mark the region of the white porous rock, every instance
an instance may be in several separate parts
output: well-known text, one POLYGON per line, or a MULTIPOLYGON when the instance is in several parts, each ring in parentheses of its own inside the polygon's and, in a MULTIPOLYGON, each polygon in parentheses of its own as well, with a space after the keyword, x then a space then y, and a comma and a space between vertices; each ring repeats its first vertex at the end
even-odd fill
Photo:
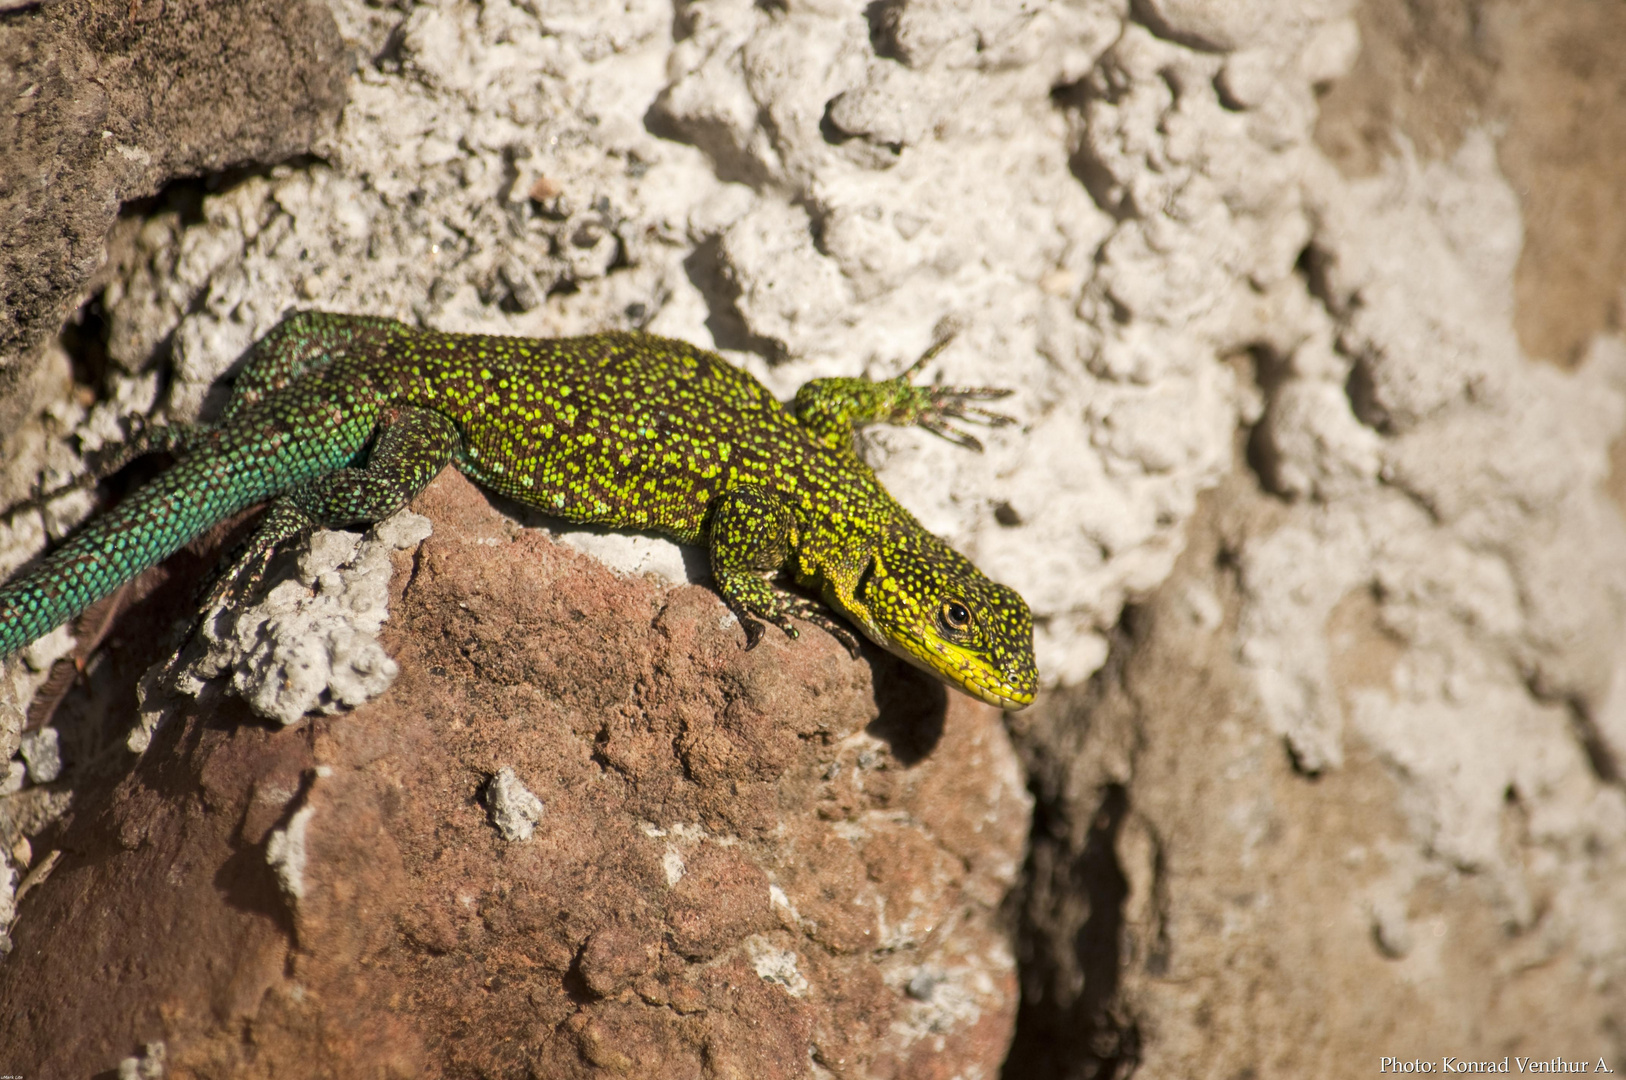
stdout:
POLYGON ((358 705, 386 691, 399 671, 376 638, 387 616, 392 553, 415 547, 432 532, 429 519, 406 510, 378 524, 368 536, 323 530, 316 533, 298 560, 298 576, 278 583, 263 598, 241 610, 204 621, 202 634, 207 650, 177 681, 177 688, 196 695, 207 681, 229 673, 232 687, 259 714, 289 726, 315 710, 330 714, 358 705))
POLYGON ((37 687, 20 658, 0 658, 0 761, 9 760, 18 750, 24 725, 27 719, 27 705, 37 687))
POLYGON ((645 535, 615 533, 601 530, 573 529, 564 528, 553 533, 557 541, 583 554, 589 555, 617 572, 632 575, 649 574, 671 584, 692 584, 707 575, 692 559, 686 559, 684 548, 663 538, 645 535))
POLYGON ((542 800, 526 787, 511 767, 505 765, 489 780, 486 789, 486 797, 493 823, 504 838, 511 842, 529 840, 545 809, 542 800))
POLYGON ((17 754, 24 738, 23 728, 27 720, 28 706, 49 678, 56 661, 72 652, 77 643, 67 626, 57 628, 10 656, 0 658, 0 762, 12 758, 17 754))
POLYGON ((979 955, 948 955, 940 966, 923 969, 910 962, 889 965, 883 976, 889 985, 902 991, 908 997, 908 1005, 900 1020, 895 1022, 907 1038, 928 1040, 940 1033, 975 1024, 986 1012, 998 1007, 1000 991, 991 973, 1013 970, 1016 960, 1001 941, 987 944, 979 955))
POLYGON ((145 1043, 144 1052, 141 1056, 132 1056, 121 1059, 117 1067, 118 1080, 162 1080, 166 1073, 167 1047, 164 1041, 145 1043))
POLYGON ((777 947, 771 940, 762 935, 753 935, 745 940, 744 945, 754 971, 764 981, 779 986, 792 998, 804 998, 809 988, 809 982, 798 970, 796 953, 792 950, 777 947))
POLYGON ((55 727, 46 727, 24 734, 20 739, 19 754, 26 764, 29 781, 38 784, 50 783, 60 777, 62 766, 59 733, 55 727))
POLYGON ((15 895, 19 880, 18 871, 4 855, 0 853, 0 932, 7 930, 15 919, 16 915, 15 895))
POLYGON ((274 830, 267 839, 265 857, 286 897, 296 904, 305 898, 304 872, 308 861, 307 840, 310 823, 315 814, 315 806, 307 805, 295 811, 284 827, 274 830))
POLYGON ((1125 25, 1126 5, 901 4, 879 32, 899 58, 878 55, 863 4, 830 2, 771 10, 739 0, 685 5, 681 42, 664 5, 633 3, 607 23, 588 8, 493 3, 422 5, 405 14, 341 2, 335 12, 362 59, 340 125, 315 165, 282 167, 205 198, 201 222, 152 230, 153 257, 175 267, 173 286, 124 290, 115 303, 135 338, 173 330, 174 414, 189 416, 227 365, 295 305, 387 315, 444 329, 550 336, 631 325, 719 347, 786 399, 809 377, 898 372, 948 327, 960 332, 932 370, 951 383, 1012 387, 1006 407, 1023 425, 983 433, 987 452, 975 456, 920 431, 881 432, 865 444, 884 481, 924 523, 1027 598, 1037 615, 1041 675, 1050 683, 1082 681, 1101 663, 1124 600, 1167 574, 1198 493, 1226 468, 1241 388, 1214 355, 1239 341, 1234 312, 1258 306, 1252 283, 1287 279, 1307 229, 1289 167, 1245 138, 1246 121, 1203 93, 1220 65, 1125 25), (1137 78, 1125 96, 1052 94, 1056 88, 1172 64, 1192 92, 1174 101, 1166 81, 1137 78), (1078 179, 1079 155, 1099 159, 1089 173, 1168 213, 1123 219, 1078 179), (1129 122, 1181 132, 1152 163, 1129 122))
MULTIPOLYGON (((1392 767, 1421 850, 1454 868, 1484 876, 1508 925, 1527 926, 1538 916, 1530 898, 1591 875, 1585 860, 1555 853, 1592 851, 1616 863, 1626 839, 1626 800, 1612 776, 1622 743, 1618 685, 1626 611, 1626 527, 1601 490, 1610 446, 1626 428, 1626 347, 1603 339, 1580 370, 1569 376, 1523 358, 1513 326, 1512 278, 1523 237, 1517 201, 1498 168, 1489 132, 1477 131, 1451 160, 1427 164, 1401 157, 1369 181, 1328 181, 1319 191, 1317 246, 1333 323, 1301 347, 1352 359, 1354 379, 1314 363, 1283 381, 1265 410, 1276 487, 1301 503, 1279 530, 1249 541, 1240 557, 1244 595, 1239 628, 1242 661, 1253 673, 1266 719, 1310 770, 1337 766, 1351 731, 1392 767), (1340 606, 1359 593, 1374 596, 1380 628, 1399 648, 1387 685, 1338 689, 1330 677, 1327 623, 1340 606), (1306 389, 1346 382, 1366 435, 1322 388, 1305 408, 1306 389), (1509 846, 1506 823, 1510 800, 1536 823, 1523 848, 1509 846)), ((1588 885, 1548 912, 1548 934, 1584 947, 1598 962, 1626 963, 1621 887, 1588 885)), ((1385 914, 1384 949, 1404 951, 1405 936, 1385 914)), ((1402 879, 1379 906, 1391 913, 1412 885, 1402 879)))

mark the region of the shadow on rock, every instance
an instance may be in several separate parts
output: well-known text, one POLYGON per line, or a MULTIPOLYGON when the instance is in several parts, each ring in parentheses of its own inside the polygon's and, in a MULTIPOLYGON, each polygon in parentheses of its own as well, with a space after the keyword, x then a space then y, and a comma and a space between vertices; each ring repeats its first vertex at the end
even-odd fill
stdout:
POLYGON ((869 734, 886 742, 893 757, 905 767, 913 766, 931 754, 943 737, 948 703, 949 689, 939 681, 892 657, 873 662, 873 674, 878 717, 866 727, 869 734))

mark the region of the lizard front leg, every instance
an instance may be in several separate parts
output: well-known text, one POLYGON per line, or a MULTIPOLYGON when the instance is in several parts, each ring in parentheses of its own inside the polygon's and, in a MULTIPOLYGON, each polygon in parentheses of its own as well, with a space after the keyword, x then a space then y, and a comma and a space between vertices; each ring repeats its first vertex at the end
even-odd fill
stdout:
POLYGON ((994 427, 1015 423, 1013 418, 975 403, 1002 398, 1011 394, 1010 389, 913 384, 912 378, 950 342, 946 337, 927 350, 914 364, 893 379, 876 381, 865 378, 828 378, 811 380, 798 390, 792 407, 797 420, 819 443, 839 453, 852 454, 851 440, 856 427, 874 423, 921 427, 955 444, 980 452, 983 448, 979 439, 953 424, 956 420, 994 427))
POLYGON ((793 616, 824 629, 844 645, 854 657, 858 656, 858 643, 852 632, 833 618, 821 604, 781 588, 771 580, 795 553, 799 532, 790 506, 782 497, 763 487, 743 486, 720 495, 712 504, 709 530, 710 560, 716 587, 745 630, 748 650, 760 642, 764 629, 761 620, 772 623, 794 639, 800 635, 791 620, 793 616))

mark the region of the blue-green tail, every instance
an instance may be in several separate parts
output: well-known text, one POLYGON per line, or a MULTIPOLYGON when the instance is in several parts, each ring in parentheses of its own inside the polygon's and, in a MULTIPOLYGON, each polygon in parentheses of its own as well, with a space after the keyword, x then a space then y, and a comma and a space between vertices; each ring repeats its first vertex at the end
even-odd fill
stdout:
POLYGON ((231 457, 206 455, 179 463, 115 507, 91 519, 29 571, 0 588, 0 657, 34 642, 145 570, 161 561, 215 525, 272 494, 273 483, 257 469, 243 467, 231 457))

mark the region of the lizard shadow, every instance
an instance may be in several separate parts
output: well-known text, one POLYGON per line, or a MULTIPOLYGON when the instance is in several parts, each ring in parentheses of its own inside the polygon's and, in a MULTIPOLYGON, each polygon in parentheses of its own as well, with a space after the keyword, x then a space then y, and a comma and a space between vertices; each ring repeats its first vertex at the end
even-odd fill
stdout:
MULTIPOLYGON (((38 716, 31 706, 28 728, 52 727, 57 732, 63 773, 48 787, 73 799, 73 812, 46 826, 33 838, 42 850, 55 848, 71 856, 80 869, 105 864, 148 842, 144 829, 131 824, 138 805, 205 805, 219 811, 203 786, 203 773, 221 744, 289 739, 278 726, 254 714, 242 700, 216 692, 194 701, 159 683, 147 688, 158 692, 148 703, 165 712, 144 752, 132 753, 125 740, 136 727, 146 677, 196 646, 198 584, 210 579, 223 551, 253 528, 257 516, 251 511, 222 523, 157 566, 144 571, 117 593, 104 626, 89 638, 75 625, 87 649, 57 663, 69 672, 67 683, 38 716)), ((232 855, 214 883, 227 903, 244 912, 264 916, 292 932, 288 913, 264 858, 263 845, 244 842, 231 828, 227 843, 232 855)))
POLYGON ((944 733, 949 702, 949 690, 943 683, 897 658, 866 645, 865 654, 871 666, 875 699, 879 714, 866 728, 867 733, 885 742, 894 758, 905 767, 913 766, 926 758, 935 750, 944 733))

